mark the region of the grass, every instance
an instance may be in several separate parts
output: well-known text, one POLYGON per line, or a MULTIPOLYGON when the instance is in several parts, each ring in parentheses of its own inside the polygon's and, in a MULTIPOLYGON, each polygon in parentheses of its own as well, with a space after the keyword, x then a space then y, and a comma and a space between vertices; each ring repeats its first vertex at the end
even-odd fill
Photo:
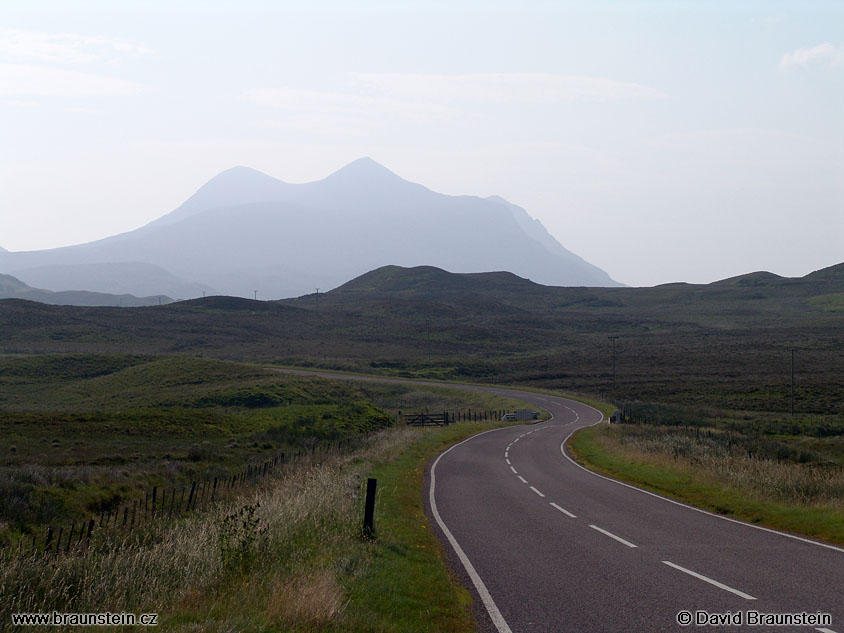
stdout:
POLYGON ((520 403, 492 395, 430 386, 359 383, 280 374, 261 367, 211 359, 179 356, 52 355, 0 359, 0 431, 4 438, 0 460, 0 545, 12 543, 48 525, 69 525, 141 497, 153 486, 164 488, 190 486, 190 482, 228 477, 252 463, 330 443, 353 441, 393 424, 396 412, 514 409, 520 403))
POLYGON ((10 612, 95 611, 159 612, 164 631, 225 631, 237 630, 307 632, 473 632, 469 594, 456 583, 444 565, 439 544, 423 512, 421 487, 425 464, 442 448, 473 433, 502 424, 461 423, 442 429, 397 428, 380 432, 353 454, 327 456, 324 460, 287 468, 245 496, 165 526, 160 523, 117 544, 104 536, 94 540, 88 555, 5 559, 0 566, 0 622, 7 625, 10 612), (378 477, 379 489, 376 506, 376 539, 361 538, 360 526, 365 478, 378 477))
POLYGON ((569 448, 579 462, 597 471, 694 505, 741 520, 844 545, 844 468, 834 463, 808 463, 748 454, 742 441, 719 432, 689 433, 687 429, 622 425, 602 426, 579 430, 569 442, 569 448))
POLYGON ((381 269, 320 296, 318 311, 313 295, 276 303, 217 297, 146 308, 93 308, 50 306, 16 300, 0 300, 0 354, 178 354, 419 378, 497 383, 589 393, 595 396, 748 410, 786 412, 790 406, 790 349, 796 349, 797 411, 841 415, 844 410, 843 358, 839 349, 844 327, 839 311, 844 284, 844 267, 840 266, 795 281, 770 275, 751 275, 710 285, 673 284, 654 288, 556 288, 540 286, 504 273, 457 275, 426 267, 381 269), (617 335, 617 388, 612 388, 612 348, 606 336, 617 335))

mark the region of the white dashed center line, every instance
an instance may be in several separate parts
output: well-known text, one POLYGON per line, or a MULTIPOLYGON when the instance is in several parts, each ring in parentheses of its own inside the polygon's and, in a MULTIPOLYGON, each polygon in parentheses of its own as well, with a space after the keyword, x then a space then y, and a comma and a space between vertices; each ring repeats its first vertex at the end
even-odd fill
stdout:
POLYGON ((576 518, 576 515, 573 514, 555 503, 551 502, 550 505, 559 511, 572 518, 576 518))
POLYGON ((520 474, 518 477, 522 482, 522 483, 526 484, 528 483, 520 474))
POLYGON ((545 496, 544 494, 534 487, 530 485, 530 489, 538 495, 544 498, 545 496))
POLYGON ((511 465, 510 467, 511 471, 515 474, 518 474, 515 468, 511 465))
POLYGON ((750 595, 695 572, 675 564, 669 561, 661 561, 666 565, 678 570, 724 590, 739 596, 747 600, 756 600, 756 598, 750 595))
POLYGON ((637 548, 638 546, 630 542, 607 531, 595 525, 590 524, 589 527, 619 542, 631 548, 637 548))

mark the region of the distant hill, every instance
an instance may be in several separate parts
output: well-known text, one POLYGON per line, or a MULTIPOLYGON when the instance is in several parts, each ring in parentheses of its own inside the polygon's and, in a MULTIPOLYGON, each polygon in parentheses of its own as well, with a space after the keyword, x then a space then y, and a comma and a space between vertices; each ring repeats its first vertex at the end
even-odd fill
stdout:
POLYGON ((31 287, 20 280, 10 275, 0 274, 0 299, 23 299, 47 304, 72 306, 135 307, 147 306, 172 303, 172 298, 165 296, 158 296, 138 297, 128 294, 119 295, 82 291, 65 291, 55 292, 31 287))
POLYGON ((526 211, 501 199, 443 195, 405 180, 368 158, 357 160, 320 181, 290 185, 244 166, 227 170, 209 181, 179 208, 140 229, 87 244, 44 251, 0 253, 0 270, 34 280, 46 287, 62 287, 71 276, 76 286, 111 292, 147 293, 152 288, 168 288, 168 294, 180 297, 197 296, 164 284, 164 273, 228 295, 251 296, 256 289, 260 298, 290 297, 337 286, 372 269, 389 264, 407 266, 430 265, 461 272, 505 270, 542 284, 566 286, 619 286, 606 273, 565 249, 526 211), (102 265, 117 263, 136 265, 117 278, 102 275, 102 265))
POLYGON ((9 252, 1 246, 0 247, 0 253, 4 253, 9 252))
MULTIPOLYGON (((797 384, 807 401, 798 404, 802 412, 837 413, 844 407, 844 356, 840 353, 844 322, 844 266, 835 266, 793 280, 759 272, 710 284, 669 284, 652 288, 555 287, 542 285, 508 272, 453 273, 431 266, 386 266, 368 272, 328 292, 277 301, 257 301, 240 297, 212 296, 138 310, 46 305, 18 299, 0 300, 0 354, 77 353, 182 354, 441 379, 446 378, 529 385, 595 394, 611 388, 613 359, 609 336, 616 336, 619 396, 632 399, 676 399, 687 404, 785 411, 789 408, 791 350, 796 349, 797 384)), ((26 297, 19 281, 3 277, 4 283, 17 285, 12 295, 26 297)))
POLYGON ((53 291, 64 291, 68 289, 74 289, 111 294, 135 294, 141 296, 148 296, 161 294, 182 299, 189 299, 212 293, 213 289, 206 285, 186 282, 159 266, 137 262, 115 262, 40 266, 13 271, 12 274, 29 285, 53 291))

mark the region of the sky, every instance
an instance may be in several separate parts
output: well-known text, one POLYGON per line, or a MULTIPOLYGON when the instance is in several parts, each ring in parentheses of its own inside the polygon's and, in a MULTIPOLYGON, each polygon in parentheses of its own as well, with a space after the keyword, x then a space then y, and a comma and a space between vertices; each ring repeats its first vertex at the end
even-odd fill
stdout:
POLYGON ((0 5, 0 246, 10 250, 35 250, 85 242, 137 228, 173 210, 215 174, 235 165, 248 166, 290 183, 318 180, 358 157, 369 156, 405 178, 446 194, 500 195, 538 218, 563 245, 627 285, 647 286, 676 281, 704 283, 761 269, 793 277, 844 261, 844 2, 838 1, 499 1, 427 0, 285 1, 31 0, 0 5))

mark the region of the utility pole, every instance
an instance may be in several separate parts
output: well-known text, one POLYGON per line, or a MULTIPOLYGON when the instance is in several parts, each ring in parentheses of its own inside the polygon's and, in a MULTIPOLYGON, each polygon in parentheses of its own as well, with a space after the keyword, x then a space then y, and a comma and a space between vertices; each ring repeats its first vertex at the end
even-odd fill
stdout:
POLYGON ((319 292, 320 288, 318 286, 316 289, 315 287, 316 293, 316 308, 318 312, 319 304, 319 292))
POLYGON ((612 341, 613 368, 613 389, 615 392, 616 386, 616 342, 619 337, 618 335, 611 335, 607 338, 612 341))
POLYGON ((795 349, 793 348, 789 351, 791 351, 791 416, 794 416, 794 410, 795 388, 795 375, 794 371, 795 353, 795 349))
POLYGON ((259 291, 255 290, 253 291, 254 293, 254 300, 258 301, 257 300, 257 292, 259 291))

